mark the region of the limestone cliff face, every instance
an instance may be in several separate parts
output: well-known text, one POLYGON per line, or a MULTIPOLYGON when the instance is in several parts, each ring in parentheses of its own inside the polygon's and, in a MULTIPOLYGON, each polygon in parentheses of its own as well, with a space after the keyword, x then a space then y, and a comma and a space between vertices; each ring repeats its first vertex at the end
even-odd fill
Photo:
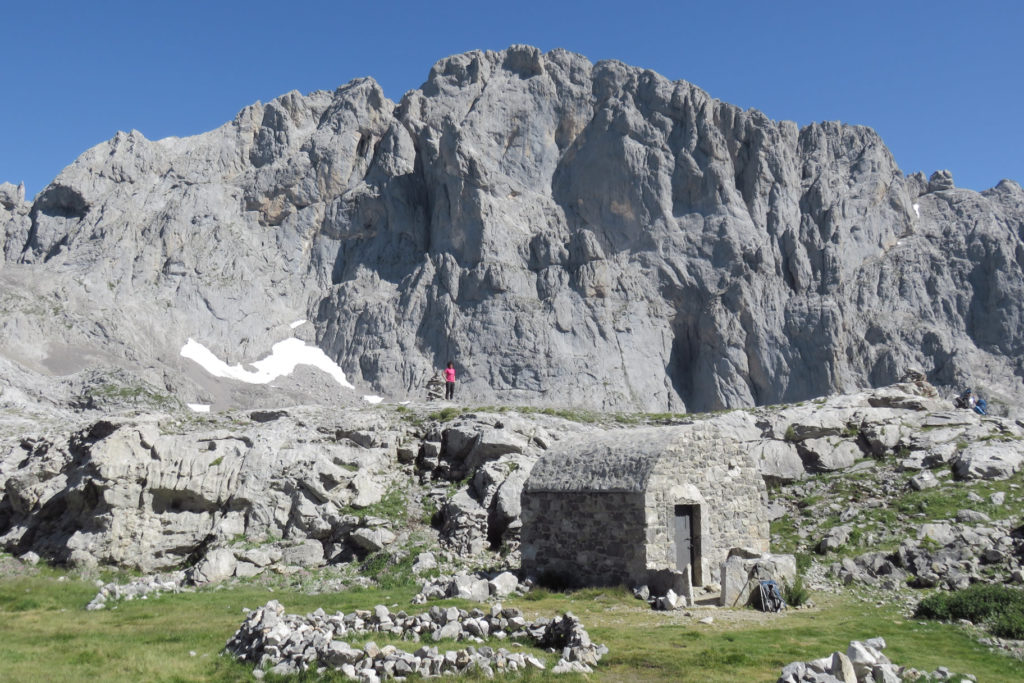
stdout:
POLYGON ((455 55, 434 65, 426 82, 395 105, 370 78, 353 81, 332 93, 292 94, 246 108, 228 125, 194 138, 148 141, 137 133, 121 134, 83 154, 29 205, 9 185, 0 195, 4 264, 0 279, 9 290, 29 288, 61 310, 52 319, 28 318, 23 305, 2 324, 3 343, 27 360, 41 356, 25 333, 161 366, 171 365, 189 335, 234 361, 260 355, 298 317, 314 321, 315 339, 354 379, 388 396, 420 395, 423 381, 450 358, 460 370, 460 398, 470 401, 534 402, 623 409, 700 410, 779 402, 892 382, 909 366, 921 367, 937 384, 971 383, 1005 401, 1024 395, 1024 243, 1024 189, 1009 180, 982 194, 956 188, 947 174, 905 176, 873 130, 833 123, 799 127, 717 101, 691 84, 616 62, 591 63, 580 55, 516 46, 504 51, 455 55))

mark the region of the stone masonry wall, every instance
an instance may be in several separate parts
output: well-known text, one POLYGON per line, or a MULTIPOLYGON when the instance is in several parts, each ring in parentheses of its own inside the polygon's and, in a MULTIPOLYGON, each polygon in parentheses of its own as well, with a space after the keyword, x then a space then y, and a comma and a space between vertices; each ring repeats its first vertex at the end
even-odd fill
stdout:
POLYGON ((738 441, 705 424, 698 423, 685 432, 679 432, 673 442, 663 453, 649 479, 646 501, 647 569, 676 569, 674 506, 680 504, 696 504, 700 506, 700 540, 701 562, 700 573, 694 568, 694 584, 710 583, 718 574, 718 567, 732 547, 748 547, 764 553, 769 549, 769 523, 764 502, 765 488, 754 461, 738 441))
POLYGON ((619 584, 626 580, 642 580, 645 568, 644 539, 643 494, 631 492, 535 492, 523 496, 522 567, 526 575, 540 577, 547 573, 561 575, 579 585, 619 584))

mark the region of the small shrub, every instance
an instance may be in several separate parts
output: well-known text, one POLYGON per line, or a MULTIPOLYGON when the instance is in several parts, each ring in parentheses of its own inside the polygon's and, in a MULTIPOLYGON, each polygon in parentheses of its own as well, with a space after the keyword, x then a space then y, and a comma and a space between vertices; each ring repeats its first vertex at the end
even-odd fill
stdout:
POLYGON ((783 598, 787 605, 791 607, 796 607, 805 604, 808 600, 810 596, 810 592, 803 583, 803 578, 798 574, 792 585, 784 583, 782 592, 783 598))
POLYGON ((914 616, 932 619, 950 621, 958 619, 965 619, 977 624, 987 624, 994 635, 1011 638, 1024 638, 1024 591, 1002 585, 974 584, 966 589, 948 593, 936 593, 925 598, 918 604, 914 616))
POLYGON ((385 590, 390 590, 415 585, 417 579, 412 572, 412 567, 421 548, 415 548, 400 559, 383 550, 379 551, 366 557, 361 566, 362 574, 376 581, 379 587, 385 590))
POLYGON ((813 557, 810 553, 804 552, 797 552, 795 555, 797 571, 797 575, 803 575, 810 568, 814 561, 813 557))
POLYGON ((1008 608, 1003 612, 996 615, 991 621, 990 629, 993 634, 998 637, 1019 640, 1024 640, 1024 607, 1017 605, 1008 608))
POLYGON ((795 442, 797 439, 795 429, 792 424, 787 427, 784 436, 784 440, 788 442, 795 442))

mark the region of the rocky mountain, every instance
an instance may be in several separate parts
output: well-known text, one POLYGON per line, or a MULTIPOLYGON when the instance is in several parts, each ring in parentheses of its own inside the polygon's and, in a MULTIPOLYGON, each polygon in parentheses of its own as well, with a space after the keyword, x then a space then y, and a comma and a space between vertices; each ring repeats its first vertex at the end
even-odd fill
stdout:
POLYGON ((372 79, 357 79, 332 92, 292 93, 244 108, 233 121, 200 136, 149 141, 137 132, 121 133, 83 154, 31 202, 12 184, 0 185, 0 360, 22 372, 65 377, 95 367, 118 366, 186 400, 238 405, 179 351, 192 337, 229 362, 252 362, 289 334, 291 322, 308 318, 305 336, 337 361, 357 387, 396 398, 421 394, 424 382, 450 358, 460 372, 459 398, 474 401, 682 411, 767 404, 892 383, 913 365, 939 386, 975 385, 1001 412, 1013 412, 1024 392, 1024 242, 1024 189, 1010 180, 982 193, 956 188, 949 173, 905 175, 874 130, 837 123, 793 124, 720 102, 693 85, 615 61, 592 63, 578 54, 515 46, 501 52, 472 52, 440 60, 421 87, 393 103, 372 79))

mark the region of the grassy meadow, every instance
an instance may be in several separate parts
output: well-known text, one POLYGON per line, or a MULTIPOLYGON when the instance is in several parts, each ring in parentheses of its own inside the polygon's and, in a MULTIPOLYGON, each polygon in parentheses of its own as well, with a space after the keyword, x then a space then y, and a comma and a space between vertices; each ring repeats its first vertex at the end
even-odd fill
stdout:
MULTIPOLYGON (((852 596, 813 595, 817 607, 774 615, 749 610, 696 609, 669 613, 651 611, 622 588, 584 590, 566 594, 539 590, 505 604, 520 607, 530 618, 570 611, 580 617, 593 639, 611 649, 592 676, 559 676, 562 681, 775 681, 782 666, 791 661, 817 658, 847 647, 849 640, 883 636, 888 643, 887 654, 896 663, 930 671, 940 666, 975 675, 979 681, 1024 681, 1024 664, 980 646, 963 628, 947 624, 905 618, 894 605, 859 602, 852 596), (710 626, 696 621, 706 615, 715 618, 710 626)), ((83 609, 97 590, 92 582, 46 568, 23 575, 0 578, 0 681, 252 681, 251 668, 219 653, 243 620, 243 607, 256 608, 275 598, 291 613, 306 613, 322 607, 329 612, 384 605, 414 613, 430 607, 409 605, 415 586, 314 595, 250 583, 119 603, 116 608, 92 612, 83 609)), ((289 680, 343 680, 340 674, 319 677, 312 672, 289 680)), ((449 600, 437 602, 469 608, 478 605, 449 600)), ((538 673, 517 678, 544 679, 551 675, 538 673)), ((539 652, 551 666, 557 656, 539 652)), ((441 643, 441 649, 459 647, 453 643, 441 643)))

